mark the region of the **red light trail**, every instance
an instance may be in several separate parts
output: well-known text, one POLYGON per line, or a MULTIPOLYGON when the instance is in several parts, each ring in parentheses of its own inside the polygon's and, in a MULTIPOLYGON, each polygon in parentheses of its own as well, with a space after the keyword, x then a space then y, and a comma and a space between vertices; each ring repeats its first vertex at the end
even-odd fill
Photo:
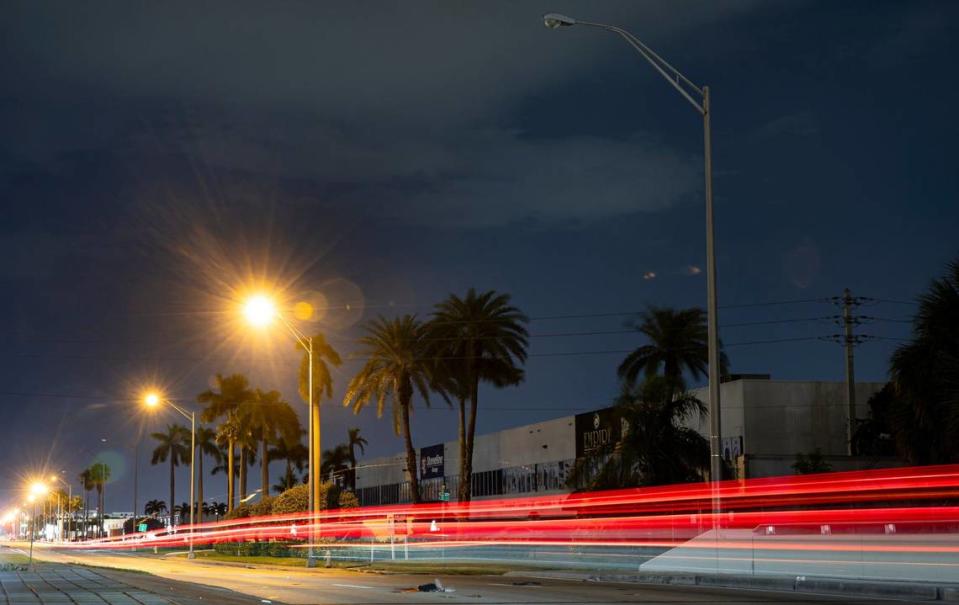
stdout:
MULTIPOLYGON (((197 524, 191 533, 195 546, 234 542, 285 542, 294 548, 304 545, 311 529, 322 550, 340 551, 387 547, 398 544, 422 558, 441 548, 448 558, 458 552, 510 548, 565 548, 555 554, 575 558, 575 549, 605 549, 601 555, 613 561, 619 556, 636 558, 638 549, 650 550, 642 559, 689 563, 709 556, 697 554, 713 550, 726 561, 747 560, 754 566, 758 552, 763 565, 829 564, 836 555, 872 556, 879 568, 893 563, 951 568, 959 566, 959 465, 836 473, 724 482, 718 486, 722 507, 718 516, 710 512, 712 492, 707 483, 455 503, 382 506, 324 511, 312 521, 309 512, 197 524), (800 554, 820 554, 808 560, 800 554), (919 555, 927 560, 911 561, 919 555)), ((183 547, 191 537, 190 525, 171 529, 71 544, 78 548, 183 547)))

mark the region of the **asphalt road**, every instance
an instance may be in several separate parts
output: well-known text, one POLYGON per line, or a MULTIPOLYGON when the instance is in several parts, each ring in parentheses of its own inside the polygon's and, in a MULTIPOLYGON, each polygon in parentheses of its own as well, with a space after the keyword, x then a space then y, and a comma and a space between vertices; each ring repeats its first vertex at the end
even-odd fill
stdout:
POLYGON ((162 578, 214 587, 257 597, 262 600, 295 604, 342 604, 373 605, 399 603, 411 605, 440 603, 452 605, 458 603, 507 605, 533 603, 545 603, 597 605, 628 603, 807 603, 816 602, 865 603, 876 601, 739 590, 709 589, 694 587, 604 583, 536 578, 533 571, 529 577, 501 576, 438 576, 442 583, 455 591, 427 593, 416 591, 416 586, 433 581, 433 577, 426 575, 362 573, 348 570, 247 567, 186 560, 182 557, 159 557, 148 554, 39 548, 34 553, 39 559, 63 563, 75 563, 148 572, 162 578))

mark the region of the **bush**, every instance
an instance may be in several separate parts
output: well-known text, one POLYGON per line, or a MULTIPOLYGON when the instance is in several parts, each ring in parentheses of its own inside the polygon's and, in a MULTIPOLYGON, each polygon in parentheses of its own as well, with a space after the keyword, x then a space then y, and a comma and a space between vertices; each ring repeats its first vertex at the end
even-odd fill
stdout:
MULTIPOLYGON (((280 514, 304 512, 309 511, 309 485, 301 484, 287 490, 272 499, 272 514, 280 514)), ((325 510, 343 507, 353 507, 358 506, 358 500, 352 492, 346 491, 335 485, 325 482, 320 485, 320 509, 325 510)))
POLYGON ((354 492, 348 490, 344 490, 339 494, 338 503, 339 508, 356 508, 360 506, 358 499, 354 492))
POLYGON ((288 489, 272 499, 272 514, 283 514, 301 512, 307 511, 309 507, 309 485, 301 484, 288 489))
POLYGON ((251 516, 251 509, 250 505, 244 503, 237 506, 235 506, 233 510, 228 512, 224 517, 225 520, 229 520, 242 518, 246 518, 251 516))
POLYGON ((273 511, 274 498, 267 496, 263 496, 258 502, 250 506, 249 505, 250 516, 256 517, 270 515, 273 511))

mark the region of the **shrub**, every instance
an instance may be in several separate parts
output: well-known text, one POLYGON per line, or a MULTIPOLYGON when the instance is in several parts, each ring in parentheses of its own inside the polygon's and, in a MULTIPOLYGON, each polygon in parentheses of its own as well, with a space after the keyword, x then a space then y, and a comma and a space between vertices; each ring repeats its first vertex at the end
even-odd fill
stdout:
POLYGON ((249 505, 250 516, 254 516, 254 517, 270 515, 273 511, 274 498, 267 496, 263 496, 258 502, 250 506, 249 505))
POLYGON ((244 503, 239 505, 235 506, 233 510, 228 512, 223 518, 227 520, 251 517, 251 509, 250 505, 244 503))
MULTIPOLYGON (((304 512, 309 511, 309 485, 301 484, 287 490, 272 499, 272 514, 280 514, 304 512)), ((320 485, 320 510, 358 506, 358 501, 352 492, 345 491, 335 485, 325 482, 320 485)))
POLYGON ((309 507, 309 485, 302 484, 293 487, 283 492, 271 500, 273 514, 283 514, 301 512, 307 511, 309 507))
POLYGON ((339 508, 356 508, 360 505, 357 497, 354 492, 348 490, 344 490, 339 494, 338 503, 339 508))

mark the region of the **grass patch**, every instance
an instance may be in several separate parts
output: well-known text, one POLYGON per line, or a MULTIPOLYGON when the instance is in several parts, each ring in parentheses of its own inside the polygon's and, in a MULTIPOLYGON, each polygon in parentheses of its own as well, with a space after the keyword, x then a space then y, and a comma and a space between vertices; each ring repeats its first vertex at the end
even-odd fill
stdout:
MULTIPOLYGON (((196 559, 200 560, 224 562, 254 565, 274 565, 290 567, 301 567, 305 568, 306 562, 304 558, 290 557, 252 556, 242 556, 230 555, 213 551, 195 552, 196 559)), ((174 556, 182 557, 186 557, 186 553, 178 554, 174 556)))
POLYGON ((0 551, 0 565, 25 565, 29 564, 29 556, 18 553, 4 550, 5 551, 0 551))
MULTIPOLYGON (((511 571, 524 571, 528 569, 515 565, 459 563, 455 562, 445 563, 433 561, 397 561, 368 563, 361 561, 333 561, 333 569, 360 571, 413 574, 472 575, 501 575, 511 571)), ((306 561, 302 557, 240 556, 211 551, 195 552, 197 560, 248 565, 267 565, 302 568, 306 569, 306 561)), ((323 570, 323 559, 319 558, 317 568, 323 570)), ((177 553, 178 557, 186 557, 185 553, 177 553)), ((540 569, 536 567, 528 567, 529 570, 540 569)))

